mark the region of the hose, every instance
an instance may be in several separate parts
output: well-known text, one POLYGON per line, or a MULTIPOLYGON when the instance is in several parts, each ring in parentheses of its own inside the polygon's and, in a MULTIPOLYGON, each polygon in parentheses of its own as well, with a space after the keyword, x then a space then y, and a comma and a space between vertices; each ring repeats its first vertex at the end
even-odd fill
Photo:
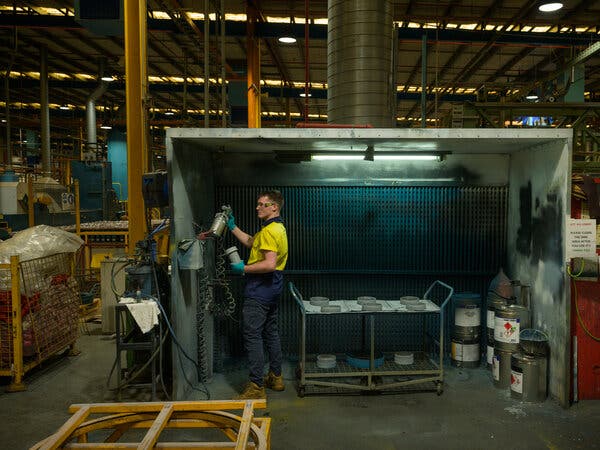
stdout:
POLYGON ((579 308, 578 303, 578 299, 576 283, 578 277, 580 277, 583 272, 584 268, 584 260, 582 257, 581 262, 582 262, 580 271, 575 275, 572 274, 569 266, 567 266, 567 272, 573 281, 572 285, 573 285, 574 300, 577 318, 582 328, 587 335, 592 339, 600 343, 600 338, 592 334, 586 326, 583 321, 579 308))
POLYGON ((204 308, 212 312, 216 317, 228 317, 235 321, 233 314, 236 308, 236 302, 230 289, 226 275, 224 246, 222 239, 217 239, 217 256, 215 264, 215 278, 211 278, 206 270, 208 253, 205 247, 207 241, 200 241, 203 247, 202 252, 204 258, 205 258, 199 285, 199 304, 198 311, 204 308), (223 301, 219 300, 219 297, 214 295, 213 288, 220 288, 224 297, 223 301))

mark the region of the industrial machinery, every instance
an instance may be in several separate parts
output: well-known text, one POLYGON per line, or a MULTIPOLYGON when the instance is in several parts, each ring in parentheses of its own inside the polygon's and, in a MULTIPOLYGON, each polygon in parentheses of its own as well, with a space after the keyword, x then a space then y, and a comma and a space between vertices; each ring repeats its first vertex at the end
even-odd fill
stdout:
MULTIPOLYGON (((63 226, 75 223, 75 193, 73 189, 60 183, 53 178, 45 176, 28 180, 13 174, 8 174, 0 178, 0 201, 4 218, 15 232, 30 226, 28 213, 31 207, 33 211, 35 224, 45 224, 53 226, 63 226)), ((91 162, 71 161, 71 171, 72 179, 80 180, 79 188, 80 218, 81 222, 89 222, 114 219, 117 212, 120 208, 116 194, 112 187, 111 164, 107 162, 91 162)))

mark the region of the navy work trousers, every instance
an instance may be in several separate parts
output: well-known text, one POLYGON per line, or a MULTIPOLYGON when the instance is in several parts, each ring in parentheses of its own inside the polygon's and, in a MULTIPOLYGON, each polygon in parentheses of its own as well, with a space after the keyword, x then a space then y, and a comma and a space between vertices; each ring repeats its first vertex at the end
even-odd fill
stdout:
POLYGON ((249 365, 249 376, 250 380, 259 386, 263 385, 263 374, 265 358, 264 353, 265 346, 268 354, 270 370, 276 375, 281 375, 282 357, 281 344, 278 329, 278 302, 268 303, 261 302, 251 298, 245 298, 243 308, 243 334, 245 347, 248 355, 249 365))

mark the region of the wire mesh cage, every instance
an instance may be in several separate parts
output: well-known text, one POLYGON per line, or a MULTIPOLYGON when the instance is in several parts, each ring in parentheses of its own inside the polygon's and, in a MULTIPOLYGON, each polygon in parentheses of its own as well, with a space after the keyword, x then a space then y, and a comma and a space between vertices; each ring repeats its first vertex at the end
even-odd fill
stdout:
MULTIPOLYGON (((61 253, 21 262, 19 266, 21 292, 20 301, 22 329, 22 347, 24 361, 39 362, 72 344, 77 340, 80 299, 78 284, 72 274, 73 253, 61 253)), ((0 370, 9 370, 15 359, 13 341, 16 334, 13 327, 12 292, 3 288, 0 292, 0 370)))

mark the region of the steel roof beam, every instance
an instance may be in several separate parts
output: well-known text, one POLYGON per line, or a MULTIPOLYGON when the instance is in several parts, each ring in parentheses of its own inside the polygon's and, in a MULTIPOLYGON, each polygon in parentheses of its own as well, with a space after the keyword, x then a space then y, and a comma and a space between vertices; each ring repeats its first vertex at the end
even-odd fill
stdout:
MULTIPOLYGON (((501 44, 554 47, 586 46, 598 39, 597 33, 549 33, 504 31, 498 36, 496 31, 457 29, 429 29, 401 27, 397 29, 398 39, 412 41, 421 41, 423 33, 427 34, 428 42, 447 42, 453 44, 459 43, 488 42, 495 38, 496 43, 501 44)), ((77 29, 84 28, 71 16, 27 15, 4 14, 0 14, 0 27, 11 27, 77 29)), ((290 29, 298 36, 304 36, 304 24, 274 23, 262 23, 257 25, 257 36, 263 38, 276 38, 290 29)), ((161 31, 177 33, 182 33, 172 21, 159 19, 148 19, 148 31, 161 31)), ((226 21, 226 37, 246 37, 246 23, 238 21, 226 21)), ((309 24, 310 39, 321 40, 327 40, 327 25, 317 24, 309 24)), ((202 20, 193 21, 197 27, 203 24, 202 20)), ((215 31, 211 20, 211 34, 215 31)))

